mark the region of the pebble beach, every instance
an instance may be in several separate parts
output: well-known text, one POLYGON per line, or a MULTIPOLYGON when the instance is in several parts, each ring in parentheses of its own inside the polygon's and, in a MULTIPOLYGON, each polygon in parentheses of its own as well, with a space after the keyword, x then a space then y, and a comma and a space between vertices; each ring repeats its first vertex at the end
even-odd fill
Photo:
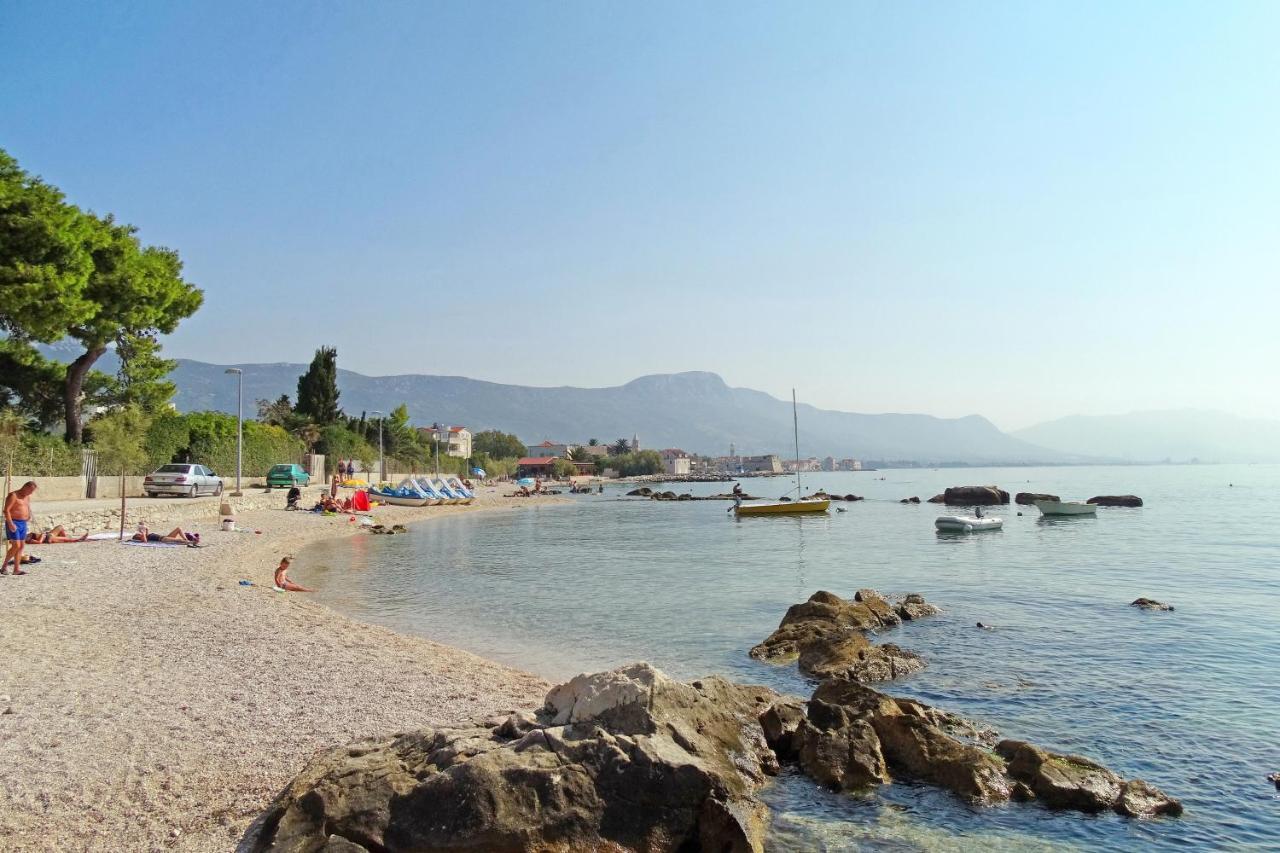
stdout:
MULTIPOLYGON (((253 820, 314 753, 357 738, 482 719, 496 712, 539 705, 549 685, 540 678, 459 650, 352 620, 301 594, 272 591, 272 573, 280 557, 315 541, 366 534, 346 517, 261 508, 237 514, 238 530, 220 531, 214 503, 206 514, 180 522, 202 535, 202 548, 146 548, 106 541, 30 547, 43 560, 24 577, 0 577, 0 769, 0 850, 232 850, 253 820)), ((378 523, 414 523, 462 512, 519 508, 527 503, 486 487, 469 507, 374 508, 378 523)), ((146 508, 153 530, 164 526, 160 508, 146 508)))

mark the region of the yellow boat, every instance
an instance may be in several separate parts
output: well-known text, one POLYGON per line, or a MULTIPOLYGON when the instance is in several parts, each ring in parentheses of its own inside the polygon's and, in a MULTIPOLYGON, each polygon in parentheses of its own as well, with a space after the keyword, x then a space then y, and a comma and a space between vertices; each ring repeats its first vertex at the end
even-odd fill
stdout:
MULTIPOLYGON (((733 510, 735 517, 753 516, 795 515, 827 513, 831 501, 824 498, 798 498, 797 500, 747 504, 736 502, 733 510)), ((800 463, 797 412, 795 390, 792 388, 793 404, 793 424, 796 458, 796 496, 804 494, 800 476, 800 463)))
POLYGON ((739 504, 734 507, 735 516, 752 516, 794 514, 805 514, 824 513, 828 511, 830 502, 827 498, 817 500, 804 500, 757 504, 739 504))

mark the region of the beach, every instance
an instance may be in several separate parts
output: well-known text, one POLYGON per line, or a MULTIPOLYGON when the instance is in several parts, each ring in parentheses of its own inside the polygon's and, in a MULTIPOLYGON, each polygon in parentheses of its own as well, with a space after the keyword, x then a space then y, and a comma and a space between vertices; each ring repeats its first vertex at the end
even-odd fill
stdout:
MULTIPOLYGON (((31 547, 42 560, 24 577, 0 577, 0 713, 0 763, 5 781, 0 797, 0 850, 230 850, 269 802, 315 752, 362 737, 481 719, 499 711, 540 705, 548 685, 536 676, 439 644, 354 621, 299 593, 274 593, 271 576, 280 557, 313 542, 365 533, 346 517, 262 508, 237 513, 238 531, 218 530, 215 502, 206 513, 180 522, 203 537, 200 549, 135 547, 109 541, 31 547)), ((411 523, 464 512, 523 507, 527 500, 504 498, 490 486, 468 507, 374 508, 378 523, 411 523)), ((153 529, 167 532, 162 506, 139 501, 129 518, 147 517, 153 529)), ((33 509, 39 523, 42 509, 37 494, 33 509)))

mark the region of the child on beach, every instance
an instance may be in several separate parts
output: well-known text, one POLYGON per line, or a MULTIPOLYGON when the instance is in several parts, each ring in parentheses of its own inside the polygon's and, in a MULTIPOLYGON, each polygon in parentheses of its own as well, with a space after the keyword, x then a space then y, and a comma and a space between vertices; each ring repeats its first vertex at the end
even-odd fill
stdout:
POLYGON ((275 571, 274 578, 274 587, 282 591, 303 592, 309 592, 314 591, 290 580, 287 576, 287 572, 292 560, 292 556, 284 556, 275 571))

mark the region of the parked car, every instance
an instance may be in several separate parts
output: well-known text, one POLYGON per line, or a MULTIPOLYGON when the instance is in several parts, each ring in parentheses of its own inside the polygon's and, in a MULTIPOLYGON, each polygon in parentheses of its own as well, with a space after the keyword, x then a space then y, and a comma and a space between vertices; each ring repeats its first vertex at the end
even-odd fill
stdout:
POLYGON ((268 488, 279 486, 283 487, 299 485, 304 486, 309 485, 310 475, 298 464, 277 464, 270 469, 266 478, 268 488))
POLYGON ((215 473, 205 466, 197 464, 179 463, 165 464, 144 478, 143 489, 148 496, 156 497, 162 494, 169 494, 192 497, 202 494, 220 495, 223 490, 223 481, 215 473))

